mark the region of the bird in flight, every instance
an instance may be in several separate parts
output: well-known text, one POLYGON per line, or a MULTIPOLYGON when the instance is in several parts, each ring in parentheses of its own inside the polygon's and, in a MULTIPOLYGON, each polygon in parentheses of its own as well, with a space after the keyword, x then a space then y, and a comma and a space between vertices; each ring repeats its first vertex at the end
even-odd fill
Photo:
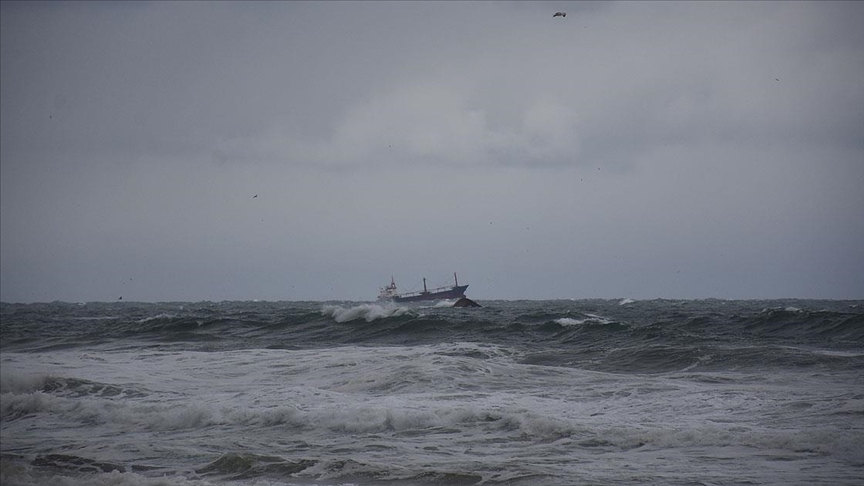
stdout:
POLYGON ((556 17, 566 17, 566 12, 556 12, 553 16, 553 18, 556 17))

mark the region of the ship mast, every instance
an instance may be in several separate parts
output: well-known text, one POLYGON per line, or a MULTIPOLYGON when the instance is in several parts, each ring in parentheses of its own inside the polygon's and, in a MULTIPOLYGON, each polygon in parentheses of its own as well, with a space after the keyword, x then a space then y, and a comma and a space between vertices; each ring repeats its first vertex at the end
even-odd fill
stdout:
POLYGON ((454 276, 455 286, 458 287, 458 280, 455 272, 454 271, 454 276))
POLYGON ((427 293, 428 293, 428 291, 426 285, 426 281, 425 276, 423 279, 424 291, 422 292, 427 293))

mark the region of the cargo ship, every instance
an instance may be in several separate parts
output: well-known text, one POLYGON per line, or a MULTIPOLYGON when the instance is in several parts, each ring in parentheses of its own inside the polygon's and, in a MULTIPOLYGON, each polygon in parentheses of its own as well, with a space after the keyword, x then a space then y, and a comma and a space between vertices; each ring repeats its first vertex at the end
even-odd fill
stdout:
POLYGON ((427 289, 425 277, 423 280, 423 291, 399 294, 395 282, 392 276, 390 284, 380 290, 378 300, 387 300, 397 302, 406 302, 425 301, 463 298, 468 285, 459 285, 456 273, 454 273, 454 279, 455 285, 447 287, 441 287, 430 290, 427 289))

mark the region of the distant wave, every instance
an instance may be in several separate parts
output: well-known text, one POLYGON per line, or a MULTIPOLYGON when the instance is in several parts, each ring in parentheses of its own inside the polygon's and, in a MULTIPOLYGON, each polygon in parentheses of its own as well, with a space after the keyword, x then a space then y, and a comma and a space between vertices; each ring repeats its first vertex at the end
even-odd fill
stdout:
POLYGON ((563 326, 568 326, 579 325, 584 324, 585 320, 581 320, 570 318, 560 318, 555 320, 555 322, 563 326))
POLYGON ((143 318, 136 321, 137 323, 142 324, 153 322, 165 321, 169 322, 178 318, 177 314, 165 313, 160 313, 157 315, 143 318))
POLYGON ((563 318, 555 319, 556 323, 563 326, 575 326, 584 324, 588 323, 597 324, 610 324, 614 322, 614 321, 601 316, 596 315, 592 314, 586 314, 587 317, 583 319, 576 319, 567 317, 563 318))
POLYGON ((364 319, 369 322, 379 319, 404 315, 414 312, 406 307, 383 306, 376 304, 362 304, 347 308, 337 305, 325 305, 321 311, 322 315, 333 317, 336 322, 342 323, 360 319, 364 319))

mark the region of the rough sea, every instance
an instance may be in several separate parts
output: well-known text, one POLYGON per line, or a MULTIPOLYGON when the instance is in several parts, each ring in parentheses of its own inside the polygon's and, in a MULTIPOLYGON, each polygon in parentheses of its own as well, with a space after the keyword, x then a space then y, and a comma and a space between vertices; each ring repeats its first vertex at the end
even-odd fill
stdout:
POLYGON ((421 306, 352 302, 229 302, 0 304, 1 485, 489 485, 864 485, 864 301, 618 300, 480 301, 482 308, 452 308, 443 303, 421 306))

